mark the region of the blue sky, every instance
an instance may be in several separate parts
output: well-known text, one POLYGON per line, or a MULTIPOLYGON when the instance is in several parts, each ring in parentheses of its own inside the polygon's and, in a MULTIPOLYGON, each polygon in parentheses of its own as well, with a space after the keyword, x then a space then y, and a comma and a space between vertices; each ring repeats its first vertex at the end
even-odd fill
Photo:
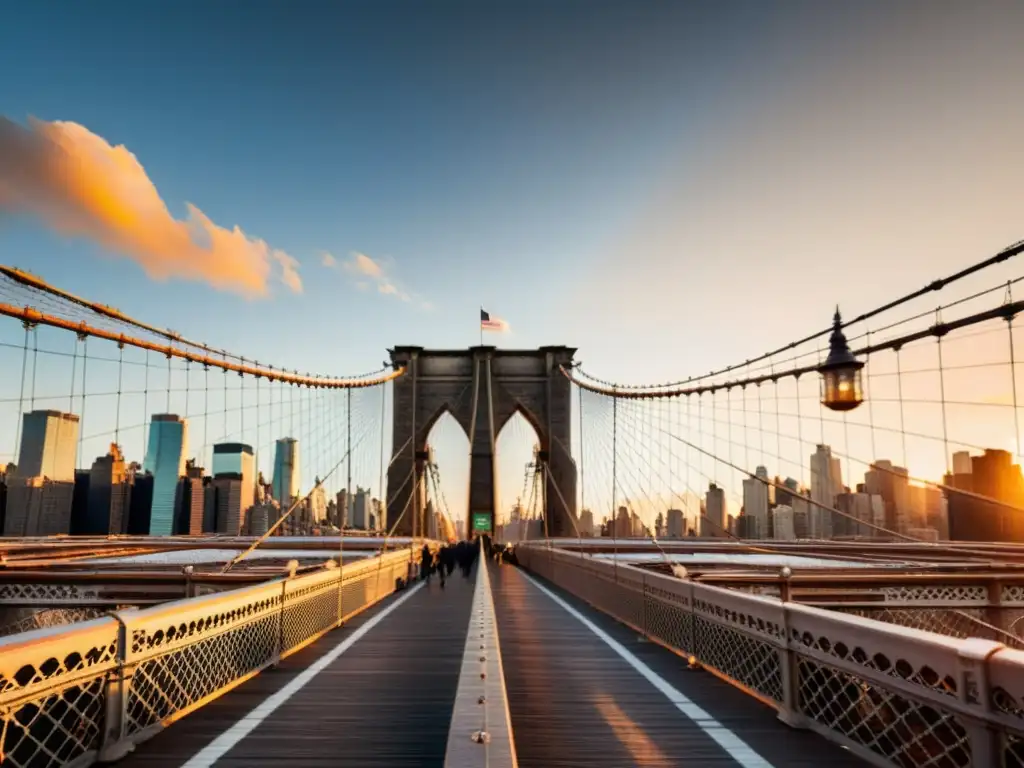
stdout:
POLYGON ((75 292, 219 346, 280 365, 341 374, 374 369, 395 343, 455 348, 476 343, 479 305, 511 322, 512 334, 493 339, 502 346, 574 345, 593 372, 631 382, 682 377, 747 357, 825 323, 837 301, 855 312, 996 250, 1020 236, 1022 149, 1020 5, 783 3, 566 3, 306 3, 287 7, 271 2, 25 4, 0 27, 0 113, 15 122, 69 120, 135 155, 173 216, 183 219, 191 202, 222 228, 237 227, 298 260, 302 294, 271 281, 269 296, 253 300, 194 280, 152 280, 134 260, 86 237, 64 237, 36 217, 0 212, 0 261, 27 268, 75 292), (396 293, 359 289, 365 277, 321 265, 323 251, 343 263, 358 251, 382 265, 396 293))

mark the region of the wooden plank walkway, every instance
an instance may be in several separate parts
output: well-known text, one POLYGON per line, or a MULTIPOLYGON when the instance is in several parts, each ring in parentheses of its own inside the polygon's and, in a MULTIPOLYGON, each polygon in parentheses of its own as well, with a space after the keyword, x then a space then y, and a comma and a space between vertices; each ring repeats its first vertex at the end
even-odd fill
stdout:
POLYGON ((490 565, 509 706, 520 768, 559 768, 568 766, 662 768, 685 765, 689 768, 733 768, 739 764, 749 768, 863 768, 868 764, 814 734, 790 728, 777 719, 776 712, 707 672, 689 670, 678 656, 637 636, 635 632, 547 583, 539 582, 623 646, 669 684, 713 717, 722 728, 697 723, 688 717, 590 629, 540 589, 516 567, 490 565), (722 744, 731 745, 732 756, 722 744))
POLYGON ((435 577, 296 692, 240 741, 214 760, 196 758, 202 751, 355 631, 402 596, 391 597, 320 640, 163 731, 117 764, 124 768, 178 768, 190 762, 191 768, 211 765, 235 768, 286 765, 308 767, 339 765, 368 768, 442 765, 462 660, 475 578, 467 581, 456 573, 443 589, 435 577))

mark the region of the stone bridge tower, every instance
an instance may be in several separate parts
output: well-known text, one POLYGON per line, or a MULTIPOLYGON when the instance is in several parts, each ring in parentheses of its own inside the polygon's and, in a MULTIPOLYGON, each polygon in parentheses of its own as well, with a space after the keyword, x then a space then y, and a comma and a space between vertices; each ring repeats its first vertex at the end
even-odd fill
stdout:
POLYGON ((449 412, 469 437, 471 451, 467 533, 475 527, 493 533, 497 506, 495 444, 502 427, 518 410, 535 429, 540 445, 539 460, 546 466, 546 527, 550 536, 576 536, 576 466, 571 454, 571 384, 558 367, 571 364, 576 349, 560 346, 543 347, 537 350, 499 350, 489 345, 454 351, 426 350, 420 347, 403 346, 389 350, 393 364, 406 367, 406 373, 393 382, 393 460, 388 470, 387 521, 389 530, 397 521, 396 535, 421 535, 426 530, 424 501, 427 439, 433 425, 444 412, 449 412))

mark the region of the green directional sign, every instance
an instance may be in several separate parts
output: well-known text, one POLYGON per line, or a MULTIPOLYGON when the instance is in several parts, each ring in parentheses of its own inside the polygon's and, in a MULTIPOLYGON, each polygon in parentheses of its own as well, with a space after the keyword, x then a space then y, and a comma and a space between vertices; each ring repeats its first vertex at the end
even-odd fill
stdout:
POLYGON ((492 516, 489 512, 472 512, 472 531, 477 532, 490 533, 492 516))

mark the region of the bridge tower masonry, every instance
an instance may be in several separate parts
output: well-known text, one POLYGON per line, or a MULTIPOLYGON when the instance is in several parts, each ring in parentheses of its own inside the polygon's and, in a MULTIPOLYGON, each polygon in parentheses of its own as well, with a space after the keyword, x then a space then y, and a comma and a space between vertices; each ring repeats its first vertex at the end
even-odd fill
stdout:
POLYGON ((560 371, 560 365, 570 365, 576 349, 555 345, 534 350, 501 350, 487 345, 463 350, 426 350, 422 347, 402 346, 389 350, 393 365, 406 367, 406 374, 393 381, 393 457, 388 471, 387 524, 400 536, 423 535, 427 529, 425 510, 427 440, 432 427, 443 413, 449 412, 470 439, 469 515, 467 529, 492 534, 498 505, 495 442, 503 426, 518 410, 537 432, 540 451, 538 457, 545 470, 545 508, 548 536, 576 536, 576 466, 571 454, 571 383, 560 371))

